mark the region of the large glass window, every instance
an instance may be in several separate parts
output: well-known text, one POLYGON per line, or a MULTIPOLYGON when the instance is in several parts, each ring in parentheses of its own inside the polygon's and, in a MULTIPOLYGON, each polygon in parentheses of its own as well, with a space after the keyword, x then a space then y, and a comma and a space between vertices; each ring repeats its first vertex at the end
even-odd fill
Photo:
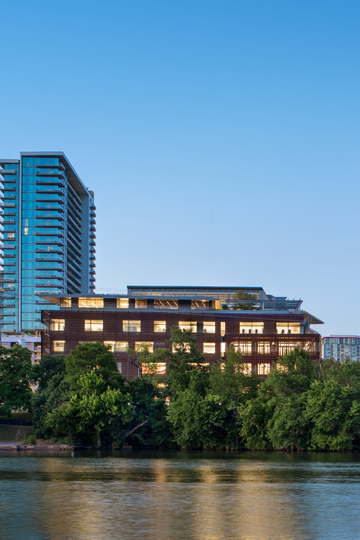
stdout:
POLYGON ((141 299, 135 299, 135 308, 138 309, 147 309, 147 300, 141 299))
POLYGON ((148 351, 148 352, 153 353, 154 349, 154 343, 152 342, 135 342, 135 349, 136 351, 140 351, 144 348, 146 347, 148 351))
POLYGON ((154 321, 154 331, 155 333, 162 332, 166 332, 166 321, 154 321))
POLYGON ((78 307, 81 308, 103 308, 104 306, 104 299, 102 298, 85 298, 79 297, 78 302, 78 307))
POLYGON ((191 300, 191 309, 196 310, 205 310, 209 309, 209 301, 207 300, 191 300))
POLYGON ((57 340, 58 341, 53 341, 53 352, 64 352, 65 348, 65 341, 61 341, 57 340))
POLYGON ((284 322, 280 322, 276 323, 276 329, 278 334, 300 334, 301 332, 300 327, 300 323, 292 323, 288 322, 282 323, 284 322))
MULTIPOLYGON (((60 303, 61 307, 67 308, 71 308, 72 304, 72 300, 69 296, 69 298, 61 298, 60 303)), ((53 264, 52 262, 51 264, 53 264)))
POLYGON ((123 332, 141 332, 141 321, 139 320, 123 320, 123 332))
POLYGON ((179 321, 179 323, 178 325, 181 330, 192 331, 190 332, 196 333, 197 331, 197 322, 195 321, 179 321))
POLYGON ((118 341, 104 341, 104 345, 110 345, 112 353, 113 352, 126 352, 128 348, 128 342, 118 341))
POLYGON ((85 320, 85 324, 84 327, 85 331, 89 331, 98 332, 103 331, 103 321, 101 320, 85 320))
POLYGON ((214 343, 203 343, 203 352, 206 354, 215 354, 216 352, 216 344, 214 343))
POLYGON ((157 309, 178 309, 178 301, 176 300, 166 300, 160 299, 162 300, 154 300, 154 308, 157 309))
POLYGON ((241 342, 235 342, 231 344, 234 346, 235 351, 240 351, 242 354, 247 355, 251 355, 252 351, 252 344, 249 340, 249 342, 245 342, 239 341, 241 342))
POLYGON ((258 364, 258 375, 268 375, 270 372, 270 364, 268 363, 260 363, 262 364, 258 364))
POLYGON ((270 354, 271 351, 270 346, 270 342, 258 342, 257 345, 257 350, 258 354, 270 354))
POLYGON ((203 325, 203 329, 204 333, 215 333, 216 329, 215 328, 215 322, 204 322, 203 325))
POLYGON ((220 324, 220 328, 221 336, 224 336, 226 332, 226 322, 221 322, 220 324))
POLYGON ((117 308, 124 309, 128 309, 129 307, 129 299, 127 298, 117 298, 117 308))
POLYGON ((220 346, 221 348, 221 357, 224 357, 226 353, 226 344, 225 342, 221 342, 220 346))
POLYGON ((149 363, 151 364, 142 363, 142 374, 146 374, 151 373, 149 374, 154 374, 154 372, 159 375, 165 375, 166 373, 166 363, 149 363))
POLYGON ((263 333, 264 326, 264 322, 240 322, 240 333, 255 333, 253 334, 263 333))
POLYGON ((64 331, 65 329, 65 320, 63 319, 53 319, 51 322, 51 330, 54 331, 64 331))
POLYGON ((295 349, 295 347, 301 347, 301 343, 297 342, 288 342, 284 341, 286 342, 278 342, 278 353, 281 357, 282 356, 287 353, 289 353, 295 349))

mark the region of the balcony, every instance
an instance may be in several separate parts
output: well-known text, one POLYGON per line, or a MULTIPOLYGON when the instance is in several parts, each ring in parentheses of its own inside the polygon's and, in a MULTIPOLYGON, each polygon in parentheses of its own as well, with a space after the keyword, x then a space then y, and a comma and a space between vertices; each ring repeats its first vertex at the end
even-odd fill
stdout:
POLYGON ((3 169, 1 170, 0 171, 0 175, 4 176, 7 175, 16 175, 17 173, 18 172, 14 169, 3 169))

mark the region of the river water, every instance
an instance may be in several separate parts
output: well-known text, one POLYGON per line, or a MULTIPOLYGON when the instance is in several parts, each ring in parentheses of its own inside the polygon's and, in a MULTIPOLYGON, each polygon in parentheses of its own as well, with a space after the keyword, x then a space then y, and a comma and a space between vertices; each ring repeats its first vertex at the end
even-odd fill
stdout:
POLYGON ((258 453, 167 453, 142 451, 107 455, 94 454, 56 455, 0 454, 0 540, 107 540, 111 539, 194 540, 251 540, 360 539, 360 454, 300 454, 258 453))

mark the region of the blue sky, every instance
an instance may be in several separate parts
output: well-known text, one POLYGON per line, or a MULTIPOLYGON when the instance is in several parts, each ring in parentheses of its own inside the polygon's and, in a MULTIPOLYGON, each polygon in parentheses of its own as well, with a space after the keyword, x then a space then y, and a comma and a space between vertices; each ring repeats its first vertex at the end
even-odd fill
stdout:
POLYGON ((323 334, 360 334, 359 245, 360 5, 359 1, 227 1, 90 1, 0 0, 1 29, 0 62, 2 81, 0 87, 0 157, 17 157, 20 151, 63 150, 87 186, 95 190, 97 210, 97 291, 106 292, 124 290, 127 284, 259 285, 272 294, 304 299, 304 308, 325 321, 326 325, 316 328, 323 334))

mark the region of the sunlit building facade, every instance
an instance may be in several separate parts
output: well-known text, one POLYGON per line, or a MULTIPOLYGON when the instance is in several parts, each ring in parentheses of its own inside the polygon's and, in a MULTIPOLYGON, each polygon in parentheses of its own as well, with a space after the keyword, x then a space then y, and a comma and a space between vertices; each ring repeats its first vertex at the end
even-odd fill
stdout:
POLYGON ((3 282, 2 301, 2 335, 29 333, 41 333, 41 309, 57 309, 57 306, 45 300, 40 295, 66 293, 70 294, 91 293, 95 287, 95 215, 94 194, 85 187, 65 155, 60 152, 25 152, 20 154, 20 159, 0 159, 2 242, 2 278, 3 282))
MULTIPOLYGON (((192 332, 209 365, 224 357, 230 346, 242 352, 247 368, 262 376, 266 376, 278 358, 296 347, 306 350, 314 361, 320 360, 320 335, 312 329, 311 325, 323 323, 319 319, 301 309, 302 301, 267 295, 261 287, 141 287, 129 286, 127 295, 63 295, 43 296, 47 301, 57 305, 59 312, 43 311, 42 320, 45 328, 42 339, 42 353, 67 354, 83 342, 102 342, 111 347, 120 371, 130 380, 138 375, 138 367, 128 358, 127 349, 138 349, 145 343, 151 352, 160 347, 170 348, 169 341, 173 325, 192 332)), ((159 374, 166 374, 166 363, 157 366, 159 374)))
POLYGON ((327 336, 322 338, 321 345, 321 358, 324 360, 333 359, 341 362, 348 358, 352 361, 360 361, 360 336, 343 336, 327 336))

